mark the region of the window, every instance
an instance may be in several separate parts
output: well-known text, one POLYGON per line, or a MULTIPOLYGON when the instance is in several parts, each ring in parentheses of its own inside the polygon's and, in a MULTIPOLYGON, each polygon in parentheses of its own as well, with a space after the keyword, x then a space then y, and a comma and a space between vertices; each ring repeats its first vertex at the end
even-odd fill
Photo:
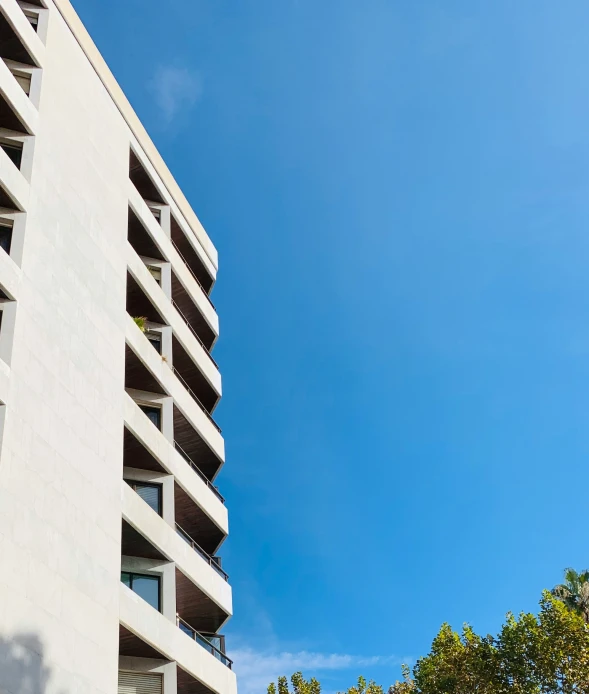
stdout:
POLYGON ((36 12, 28 10, 23 10, 24 14, 36 33, 38 30, 38 26, 39 16, 36 12))
POLYGON ((122 571, 121 574, 121 582, 142 598, 149 604, 157 610, 161 612, 160 582, 160 577, 153 575, 145 575, 122 571))
POLYGON ((13 75, 27 96, 31 95, 30 94, 31 82, 31 74, 29 73, 18 70, 12 70, 13 75))
POLYGON ((129 672, 119 671, 118 687, 117 694, 163 694, 163 678, 161 674, 140 672, 129 672))
POLYGON ((151 203, 147 202, 147 204, 155 219, 161 224, 161 208, 151 203))
POLYGON ((150 265, 146 265, 149 271, 152 276, 161 287, 161 268, 157 266, 150 265))
POLYGON ((140 408, 158 429, 161 429, 161 408, 151 406, 139 405, 140 408))
POLYGON ((8 254, 10 254, 11 243, 12 237, 12 232, 13 228, 12 223, 7 220, 0 219, 0 247, 8 254))
POLYGON ((127 479, 125 481, 160 517, 162 514, 162 486, 159 484, 145 483, 127 479))
POLYGON ((23 147, 22 143, 15 141, 9 142, 5 140, 4 141, 0 140, 0 146, 2 149, 8 156, 17 168, 20 170, 22 159, 23 147))
POLYGON ((145 334, 147 338, 155 349, 160 355, 162 352, 161 337, 161 333, 153 331, 147 331, 145 334))

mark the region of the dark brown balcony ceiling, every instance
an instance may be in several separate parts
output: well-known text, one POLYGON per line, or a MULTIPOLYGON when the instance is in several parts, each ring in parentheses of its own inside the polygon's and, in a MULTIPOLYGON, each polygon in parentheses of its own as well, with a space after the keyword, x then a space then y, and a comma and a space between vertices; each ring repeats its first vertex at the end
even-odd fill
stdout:
POLYGON ((156 308, 149 299, 133 276, 127 272, 127 301, 126 305, 127 311, 132 317, 144 317, 153 323, 165 324, 165 321, 156 308))
POLYGON ((131 149, 130 156, 130 169, 129 174, 131 180, 144 200, 148 200, 160 204, 165 204, 165 202, 151 178, 133 151, 131 149))
POLYGON ((154 559, 165 561, 167 558, 140 533, 127 522, 128 521, 122 520, 122 555, 127 556, 154 559))
POLYGON ((2 186, 0 186, 0 207, 15 211, 19 211, 19 208, 2 186))
POLYGON ((216 633, 221 627, 229 616, 176 567, 176 607, 178 615, 194 629, 202 633, 216 633))
MULTIPOLYGON (((133 389, 145 391, 164 396, 166 392, 159 382, 128 345, 126 345, 125 360, 125 387, 133 389)), ((154 349, 154 354, 159 358, 154 349)), ((153 347, 148 348, 153 350, 153 347)))
POLYGON ((225 534, 180 486, 175 482, 174 486, 175 496, 175 519, 179 526, 206 552, 210 555, 214 555, 225 538, 225 534))
POLYGON ((202 437, 198 433, 177 407, 174 405, 174 440, 180 445, 182 449, 205 476, 212 481, 219 471, 223 463, 209 447, 202 437))
POLYGON ((146 470, 160 472, 166 475, 166 471, 143 444, 125 427, 124 438, 124 466, 146 470))
POLYGON ((207 411, 211 413, 218 402, 219 398, 218 394, 205 377, 179 341, 173 335, 173 362, 174 368, 180 374, 186 385, 190 388, 207 411))
MULTIPOLYGON (((220 545, 226 537, 224 533, 176 481, 174 485, 175 499, 175 514, 176 522, 210 555, 215 554, 220 545)), ((124 440, 124 466, 138 469, 154 471, 164 474, 169 474, 134 435, 129 430, 125 429, 124 440)), ((193 474, 197 477, 197 473, 191 469, 186 471, 189 477, 193 474)), ((183 459, 178 461, 180 465, 188 464, 183 459)), ((199 485, 200 478, 194 480, 199 485)))
POLYGON ((172 215, 171 222, 171 236, 174 244, 181 255, 202 286, 205 292, 209 293, 214 283, 214 279, 209 273, 204 264, 176 220, 172 215))
POLYGON ((211 690, 179 667, 177 669, 177 690, 178 694, 212 694, 211 690))
POLYGON ((172 270, 172 297, 174 302, 184 318, 188 323, 204 345, 206 349, 211 349, 215 340, 215 333, 203 316, 201 312, 172 270))
POLYGON ((165 259, 159 248, 132 209, 129 207, 128 224, 128 239, 132 247, 139 255, 158 260, 165 261, 165 259))
POLYGON ((0 11, 0 57, 26 64, 31 66, 35 66, 34 62, 18 36, 4 15, 0 11))
POLYGON ((124 626, 120 625, 119 634, 119 655, 124 656, 163 659, 169 662, 166 657, 140 638, 125 628, 124 626))
POLYGON ((26 129, 14 111, 1 94, 0 96, 0 128, 4 128, 22 133, 27 133, 26 129))

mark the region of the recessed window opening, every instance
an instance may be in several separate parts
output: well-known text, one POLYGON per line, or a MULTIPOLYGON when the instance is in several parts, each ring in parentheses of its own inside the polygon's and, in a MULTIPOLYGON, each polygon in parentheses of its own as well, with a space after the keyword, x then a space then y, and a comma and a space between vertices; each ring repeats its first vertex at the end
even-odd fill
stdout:
MULTIPOLYGON (((0 57, 7 62, 10 61, 33 67, 36 63, 20 35, 3 12, 0 12, 0 57)), ((0 5, 3 7, 5 3, 3 1, 0 5)), ((19 67, 15 65, 11 67, 19 67)))
POLYGON ((157 428, 161 430, 161 408, 152 406, 142 405, 140 403, 139 407, 150 420, 157 428))
POLYGON ((38 31, 38 27, 39 17, 38 13, 30 10, 23 10, 24 13, 27 19, 36 33, 38 31))
POLYGON ((161 224, 161 208, 148 202, 147 204, 155 219, 161 224))
POLYGON ((12 241, 13 223, 11 220, 7 220, 0 218, 0 247, 8 254, 10 254, 11 242, 12 241))
POLYGON ((161 287, 161 267, 156 266, 152 265, 147 265, 147 267, 149 271, 152 276, 161 287))
POLYGON ((15 140, 0 139, 0 147, 8 156, 17 168, 20 170, 22 161, 23 149, 23 143, 15 140))
POLYGON ((12 74, 27 96, 30 96, 31 84, 31 80, 32 74, 23 71, 15 69, 11 69, 12 74))
POLYGON ((117 694, 163 694, 163 675, 156 673, 129 671, 130 672, 119 671, 118 689, 117 694))
POLYGON ((156 351, 161 355, 162 351, 162 338, 161 333, 154 331, 146 331, 145 335, 156 351))
POLYGON ((121 582, 142 598, 158 611, 161 612, 161 582, 159 576, 139 574, 130 572, 121 571, 121 582))
POLYGON ((151 177, 140 161, 135 152, 130 149, 129 176, 141 196, 148 204, 165 205, 166 203, 158 187, 151 178, 151 177))
POLYGON ((158 515, 162 516, 162 484, 147 483, 126 479, 125 481, 158 515))

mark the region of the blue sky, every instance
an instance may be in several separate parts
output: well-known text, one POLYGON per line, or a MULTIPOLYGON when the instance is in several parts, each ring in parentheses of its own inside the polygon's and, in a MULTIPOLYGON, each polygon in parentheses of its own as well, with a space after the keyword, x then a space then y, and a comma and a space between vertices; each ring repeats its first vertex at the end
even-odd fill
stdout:
POLYGON ((470 621, 479 631, 496 630, 507 610, 534 609, 541 589, 559 581, 563 567, 589 565, 585 538, 589 447, 589 94, 587 86, 589 5, 582 0, 445 0, 191 0, 74 0, 75 6, 219 250, 222 271, 212 297, 221 316, 222 336, 214 353, 223 370, 225 396, 217 415, 226 435, 228 462, 218 481, 229 505, 232 533, 222 552, 234 589, 235 617, 226 630, 244 694, 264 693, 268 678, 297 669, 322 677, 326 691, 349 686, 361 671, 387 685, 399 676, 398 660, 425 654, 440 623, 470 621))

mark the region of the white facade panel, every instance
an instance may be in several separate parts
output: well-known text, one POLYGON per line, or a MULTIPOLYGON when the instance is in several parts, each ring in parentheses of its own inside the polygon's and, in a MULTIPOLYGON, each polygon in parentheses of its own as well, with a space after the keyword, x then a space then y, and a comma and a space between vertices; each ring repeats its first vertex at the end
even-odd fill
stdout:
MULTIPOLYGON (((215 609, 231 614, 231 588, 220 574, 176 534, 173 497, 176 489, 190 511, 192 502, 219 540, 228 532, 227 510, 207 479, 195 472, 174 448, 173 417, 167 416, 166 431, 159 431, 126 393, 126 345, 162 387, 166 395, 144 392, 148 405, 171 414, 174 404, 222 463, 225 445, 220 431, 127 314, 127 273, 131 272, 165 317, 164 336, 170 345, 174 334, 215 394, 222 394, 218 368, 173 308, 169 295, 155 289, 146 267, 127 242, 129 204, 145 213, 146 205, 129 181, 129 155, 131 146, 164 192, 167 220, 172 212, 213 278, 217 271, 217 252, 112 77, 67 0, 47 0, 37 35, 16 0, 0 0, 0 9, 35 65, 29 98, 4 61, 0 59, 0 93, 27 132, 22 173, 0 148, 0 186, 20 212, 0 211, 15 218, 10 254, 0 249, 0 503, 0 692, 18 691, 33 662, 38 673, 30 694, 113 694, 121 687, 146 693, 163 682, 163 694, 183 694, 176 679, 177 665, 215 694, 236 694, 235 677, 231 670, 179 630, 175 620, 177 574, 193 583, 215 609), (161 614, 121 583, 121 569, 150 573, 159 561, 166 581, 165 614, 161 614), (140 484, 162 481, 169 502, 163 519, 122 479, 124 468, 140 484), (144 543, 134 556, 132 537, 123 556, 122 525, 140 533, 144 543)), ((160 227, 150 228, 181 282, 217 335, 218 319, 212 305, 160 227)), ((2 118, 14 118, 0 109, 0 129, 12 130, 2 118)))

